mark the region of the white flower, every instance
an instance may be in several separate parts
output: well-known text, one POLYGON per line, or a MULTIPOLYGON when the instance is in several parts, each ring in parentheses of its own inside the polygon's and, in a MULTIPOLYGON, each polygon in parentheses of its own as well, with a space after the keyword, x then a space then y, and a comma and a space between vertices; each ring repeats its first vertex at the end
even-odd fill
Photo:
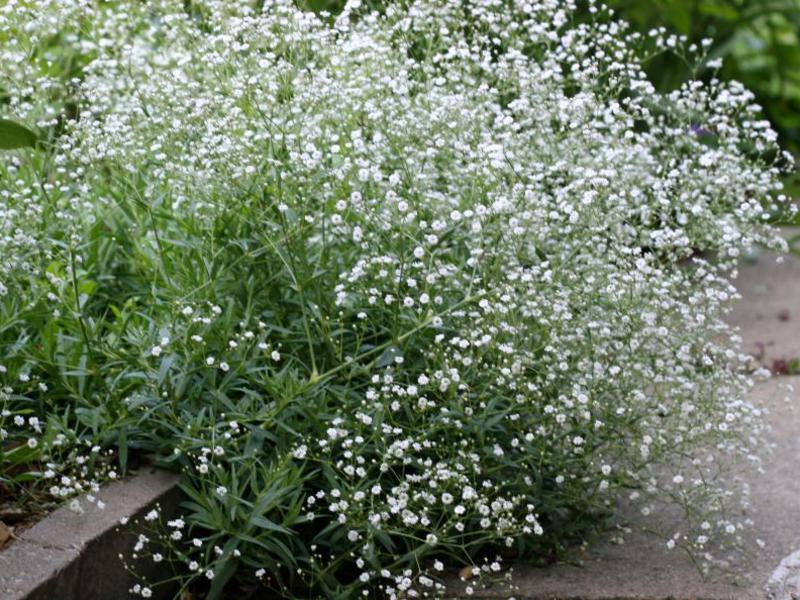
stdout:
MULTIPOLYGON (((294 492, 307 508, 335 518, 350 542, 352 555, 329 558, 325 539, 296 577, 312 584, 329 562, 343 560, 353 592, 410 598, 434 584, 424 565, 393 555, 376 535, 457 549, 475 535, 485 541, 487 560, 475 574, 497 572, 497 557, 520 536, 541 535, 552 515, 615 500, 629 481, 642 489, 630 495, 645 516, 670 497, 661 486, 686 491, 693 512, 709 520, 674 538, 704 546, 717 531, 739 533, 716 500, 730 495, 712 476, 719 460, 753 462, 763 439, 762 413, 747 397, 751 375, 732 328, 725 324, 737 261, 752 247, 785 248, 768 221, 789 202, 781 188, 781 148, 743 85, 710 76, 663 93, 647 79, 642 50, 670 51, 715 71, 722 64, 659 26, 641 38, 607 16, 587 19, 573 1, 499 2, 440 0, 387 3, 380 14, 354 0, 335 18, 297 9, 292 1, 206 2, 189 16, 179 2, 114 2, 98 7, 82 0, 5 3, 0 15, 3 94, 10 111, 46 132, 63 120, 69 125, 48 146, 46 178, 26 152, 0 155, 0 312, 9 312, 9 350, 0 391, 2 444, 45 444, 40 428, 80 425, 79 399, 119 398, 143 437, 157 441, 159 455, 187 465, 186 482, 227 503, 228 489, 206 480, 245 463, 273 471, 322 469, 309 479, 298 475, 294 492), (45 388, 51 338, 67 345, 68 369, 81 370, 88 335, 116 365, 73 395, 45 388), (37 64, 55 34, 67 55, 89 56, 68 79, 37 64), (173 353, 180 356, 165 381, 130 378, 136 362, 173 353), (242 373, 233 389, 194 389, 204 360, 209 372, 242 373), (108 228, 113 262, 88 251, 99 223, 108 228), (121 317, 93 309, 119 287, 121 317), (66 317, 38 327, 26 303, 66 317), (65 120, 63 97, 68 97, 81 118, 65 120), (692 469, 691 475, 664 476, 678 463, 692 469), (386 359, 386 343, 403 351, 386 359), (543 495, 535 510, 525 498, 543 495)), ((63 434, 42 457, 45 484, 54 498, 95 496, 92 465, 106 469, 114 457, 63 434)), ((213 561, 228 551, 185 538, 202 530, 212 546, 222 533, 186 517, 165 541, 213 561)), ((235 488, 244 505, 258 504, 255 480, 235 488)), ((212 577, 214 564, 191 562, 192 575, 212 577)), ((242 545, 242 564, 255 565, 258 553, 242 545)), ((555 529, 541 544, 560 539, 555 529)))

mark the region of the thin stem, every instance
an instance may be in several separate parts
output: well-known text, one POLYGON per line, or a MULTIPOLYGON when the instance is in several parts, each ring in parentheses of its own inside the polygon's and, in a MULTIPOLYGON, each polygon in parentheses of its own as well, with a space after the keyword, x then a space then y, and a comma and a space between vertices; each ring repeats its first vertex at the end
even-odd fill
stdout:
POLYGON ((91 344, 83 317, 82 312, 76 274, 76 263, 74 251, 71 247, 69 251, 70 260, 71 280, 74 296, 76 316, 78 320, 82 337, 87 349, 87 355, 91 347, 91 344))
POLYGON ((151 226, 155 239, 163 272, 167 282, 171 286, 173 285, 167 266, 165 254, 157 227, 156 228, 155 218, 152 209, 149 205, 146 205, 146 209, 150 218, 151 226))

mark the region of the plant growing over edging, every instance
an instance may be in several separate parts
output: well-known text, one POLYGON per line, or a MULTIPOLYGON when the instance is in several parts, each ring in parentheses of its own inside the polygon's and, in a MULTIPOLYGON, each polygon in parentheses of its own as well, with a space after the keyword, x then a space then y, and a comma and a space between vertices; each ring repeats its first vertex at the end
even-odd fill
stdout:
MULTIPOLYGON (((632 35, 593 6, 597 20, 576 24, 573 4, 547 0, 509 5, 430 0, 393 4, 379 15, 352 4, 332 22, 285 3, 191 2, 86 4, 43 1, 7 17, 4 32, 24 32, 31 45, 58 32, 92 57, 73 89, 79 109, 44 159, 15 157, 3 162, 3 230, 24 233, 0 238, 2 253, 4 415, 34 412, 54 430, 78 429, 76 442, 117 448, 124 469, 130 449, 149 450, 184 472, 185 514, 135 545, 136 559, 173 560, 182 584, 207 588, 213 598, 234 587, 327 597, 434 595, 445 569, 466 564, 490 576, 510 557, 533 560, 549 557, 598 526, 629 487, 646 515, 665 502, 684 507, 695 529, 668 533, 668 540, 714 565, 709 542, 717 535, 740 541, 744 524, 722 509, 731 489, 716 478, 720 457, 754 459, 761 429, 758 410, 744 399, 750 382, 733 333, 721 319, 735 291, 724 275, 753 244, 782 245, 774 230, 762 222, 781 197, 774 136, 751 104, 752 95, 738 84, 692 83, 664 96, 655 91, 640 68, 640 53, 676 46, 674 37, 632 35), (160 534, 168 550, 151 547, 160 534)), ((29 83, 29 71, 5 60, 11 106, 31 122, 47 109, 48 73, 29 83)), ((25 420, 3 434, 9 440, 32 436, 25 420)), ((133 590, 147 597, 152 581, 133 590)))

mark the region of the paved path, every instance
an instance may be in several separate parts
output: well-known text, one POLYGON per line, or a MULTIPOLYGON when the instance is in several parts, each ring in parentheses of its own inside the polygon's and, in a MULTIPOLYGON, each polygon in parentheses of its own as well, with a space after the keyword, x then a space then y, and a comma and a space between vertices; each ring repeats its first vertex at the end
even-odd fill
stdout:
POLYGON ((740 268, 740 272, 736 284, 744 298, 733 309, 732 321, 741 328, 744 350, 759 358, 766 368, 774 369, 780 361, 789 363, 794 359, 800 359, 800 258, 793 256, 785 256, 782 262, 777 262, 774 256, 764 255, 755 260, 746 260, 740 268))
MULTIPOLYGON (((475 598, 507 598, 512 596, 518 600, 704 600, 740 600, 774 598, 778 600, 800 600, 800 376, 783 376, 759 385, 753 394, 769 409, 770 440, 775 443, 775 453, 766 459, 764 473, 747 475, 751 488, 751 515, 756 524, 754 535, 768 543, 762 550, 753 543, 755 555, 751 565, 741 572, 742 583, 735 585, 718 580, 705 581, 682 553, 668 551, 662 541, 637 533, 628 534, 623 545, 600 542, 584 553, 582 566, 559 564, 545 568, 517 567, 513 590, 499 588, 475 593, 475 598), (764 589, 770 578, 774 578, 770 595, 764 589), (787 391, 787 386, 793 386, 795 391, 787 391)), ((760 354, 765 365, 771 367, 800 357, 800 257, 786 257, 783 263, 776 263, 774 255, 743 262, 737 284, 743 295, 731 318, 740 328, 745 351, 760 354)))

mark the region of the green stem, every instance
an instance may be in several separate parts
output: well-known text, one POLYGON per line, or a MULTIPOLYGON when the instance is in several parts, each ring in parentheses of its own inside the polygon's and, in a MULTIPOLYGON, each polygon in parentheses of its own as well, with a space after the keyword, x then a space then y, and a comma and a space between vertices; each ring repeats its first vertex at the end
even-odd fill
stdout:
POLYGON ((83 319, 82 310, 79 293, 76 274, 76 264, 74 251, 71 247, 69 251, 70 259, 71 280, 74 296, 76 316, 79 324, 83 340, 86 346, 87 355, 90 352, 91 345, 85 323, 83 319))

